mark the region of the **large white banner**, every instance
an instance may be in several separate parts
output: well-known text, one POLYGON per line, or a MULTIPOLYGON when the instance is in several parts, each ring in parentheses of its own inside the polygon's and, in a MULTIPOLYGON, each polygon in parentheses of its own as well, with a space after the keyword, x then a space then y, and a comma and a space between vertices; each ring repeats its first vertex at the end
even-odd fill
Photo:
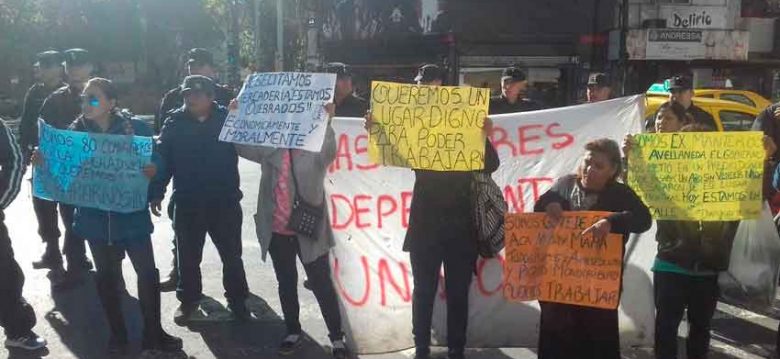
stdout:
POLYGON ((323 106, 333 100, 336 74, 308 73, 256 73, 248 76, 238 97, 239 109, 229 113, 219 137, 221 141, 240 144, 317 151, 321 149, 326 131, 328 116, 323 106))
MULTIPOLYGON (((396 351, 412 347, 412 296, 413 282, 408 254, 402 251, 415 175, 410 169, 380 167, 368 161, 368 139, 361 119, 337 119, 334 123, 337 135, 338 154, 326 182, 332 225, 337 238, 337 245, 331 256, 335 286, 341 300, 346 331, 353 347, 359 353, 376 353, 396 351)), ((496 126, 491 137, 501 159, 500 169, 493 176, 504 190, 511 212, 530 212, 535 200, 560 176, 574 172, 583 154, 583 146, 590 140, 607 137, 619 141, 628 133, 639 133, 644 110, 644 98, 636 96, 594 104, 520 114, 491 116, 496 126)), ((487 260, 479 259, 471 289, 468 339, 470 347, 535 347, 537 342, 539 310, 537 302, 511 303, 504 300, 502 294, 502 258, 487 260)), ((621 312, 621 338, 624 345, 648 346, 652 343, 654 310, 650 268, 655 252, 655 242, 651 233, 647 233, 631 240, 628 244, 621 312)), ((433 337, 438 344, 446 344, 446 299, 441 287, 434 310, 433 337)))

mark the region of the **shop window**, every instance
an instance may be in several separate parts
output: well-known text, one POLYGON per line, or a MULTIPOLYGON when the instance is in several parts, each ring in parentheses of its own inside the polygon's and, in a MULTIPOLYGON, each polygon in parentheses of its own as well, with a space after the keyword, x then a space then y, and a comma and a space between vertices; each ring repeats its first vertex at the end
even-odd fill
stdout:
POLYGON ((721 122, 724 131, 750 131, 754 118, 754 116, 746 113, 734 111, 720 111, 719 115, 721 122))
POLYGON ((751 107, 756 107, 756 103, 746 96, 739 94, 721 94, 719 99, 723 100, 735 102, 739 103, 744 104, 751 107))

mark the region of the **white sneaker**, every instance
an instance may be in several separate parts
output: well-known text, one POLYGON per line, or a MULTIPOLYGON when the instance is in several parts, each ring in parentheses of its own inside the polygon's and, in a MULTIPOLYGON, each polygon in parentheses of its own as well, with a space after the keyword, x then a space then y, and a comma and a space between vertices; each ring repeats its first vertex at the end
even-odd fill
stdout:
POLYGON ((47 346, 46 340, 33 333, 31 333, 25 336, 16 338, 7 338, 4 345, 8 348, 19 348, 31 351, 39 350, 47 346))

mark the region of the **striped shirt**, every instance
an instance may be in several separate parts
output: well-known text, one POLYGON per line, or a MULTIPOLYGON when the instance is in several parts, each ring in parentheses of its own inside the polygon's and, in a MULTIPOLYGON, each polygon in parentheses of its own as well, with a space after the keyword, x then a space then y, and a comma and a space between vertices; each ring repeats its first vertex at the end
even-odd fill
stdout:
POLYGON ((0 209, 4 210, 12 203, 19 193, 25 169, 23 162, 23 157, 19 146, 11 131, 6 127, 4 122, 0 120, 0 209))

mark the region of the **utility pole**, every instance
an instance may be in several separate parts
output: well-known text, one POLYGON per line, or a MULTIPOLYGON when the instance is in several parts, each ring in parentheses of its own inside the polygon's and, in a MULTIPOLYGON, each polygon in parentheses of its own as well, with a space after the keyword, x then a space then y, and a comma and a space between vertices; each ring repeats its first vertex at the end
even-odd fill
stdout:
POLYGON ((261 47, 260 35, 261 29, 260 30, 261 13, 261 5, 263 0, 254 0, 254 49, 255 63, 259 65, 259 62, 261 58, 261 47))
POLYGON ((238 61, 240 56, 239 45, 239 23, 238 18, 239 14, 238 3, 239 0, 231 0, 228 4, 229 17, 230 21, 228 27, 228 42, 227 47, 228 69, 228 83, 233 88, 238 88, 241 81, 239 65, 238 61))
POLYGON ((277 0, 276 5, 277 20, 276 23, 277 40, 276 63, 276 71, 284 71, 284 0, 277 0))
POLYGON ((627 86, 629 63, 629 56, 627 47, 629 8, 629 0, 622 0, 621 11, 621 22, 620 45, 621 82, 621 93, 623 96, 627 95, 627 86))

